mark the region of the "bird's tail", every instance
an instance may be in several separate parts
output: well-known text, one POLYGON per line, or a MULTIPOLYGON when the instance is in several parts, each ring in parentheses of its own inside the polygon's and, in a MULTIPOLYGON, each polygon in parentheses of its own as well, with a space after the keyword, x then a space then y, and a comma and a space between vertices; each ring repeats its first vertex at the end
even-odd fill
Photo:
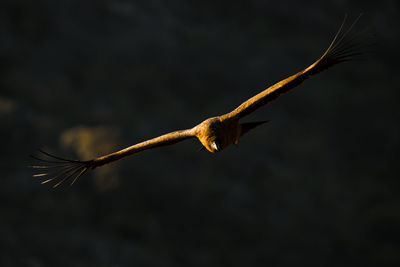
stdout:
POLYGON ((261 121, 245 123, 241 123, 241 130, 242 128, 240 136, 242 136, 248 132, 256 127, 265 123, 269 122, 269 120, 265 120, 267 121, 261 121))

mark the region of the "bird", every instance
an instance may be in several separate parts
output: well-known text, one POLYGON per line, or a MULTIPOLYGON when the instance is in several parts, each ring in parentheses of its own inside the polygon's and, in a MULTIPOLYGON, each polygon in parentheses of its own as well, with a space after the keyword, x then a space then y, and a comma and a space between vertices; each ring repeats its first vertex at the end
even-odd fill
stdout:
POLYGON ((87 172, 102 166, 143 151, 163 146, 172 145, 188 139, 192 139, 197 138, 202 145, 202 149, 214 153, 220 152, 232 144, 238 144, 240 138, 251 130, 269 121, 248 122, 242 123, 241 119, 272 102, 281 95, 298 86, 307 79, 340 63, 349 61, 362 54, 362 40, 360 32, 353 33, 353 29, 359 20, 362 14, 361 14, 345 29, 347 16, 346 14, 339 28, 330 44, 323 54, 312 64, 300 71, 276 83, 245 101, 233 110, 225 114, 209 118, 189 129, 175 131, 144 141, 107 155, 84 161, 82 160, 73 160, 57 156, 40 149, 41 156, 30 155, 41 164, 29 166, 41 172, 32 176, 46 179, 40 183, 56 182, 53 187, 58 186, 69 179, 73 185, 79 178, 87 172))

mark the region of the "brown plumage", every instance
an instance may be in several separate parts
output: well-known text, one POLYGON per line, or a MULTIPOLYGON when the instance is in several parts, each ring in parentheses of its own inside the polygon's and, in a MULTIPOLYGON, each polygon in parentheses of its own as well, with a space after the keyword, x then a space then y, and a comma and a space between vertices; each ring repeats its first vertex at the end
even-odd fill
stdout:
POLYGON ((52 155, 44 151, 40 150, 45 157, 40 158, 33 156, 36 159, 47 164, 41 165, 31 166, 32 168, 46 170, 46 172, 33 175, 36 177, 43 177, 48 178, 43 183, 58 180, 54 187, 71 178, 73 184, 77 179, 89 170, 94 169, 103 165, 113 162, 142 151, 162 146, 171 145, 190 138, 197 138, 202 144, 204 148, 213 153, 220 151, 232 144, 237 144, 240 137, 250 130, 267 121, 244 123, 238 121, 245 116, 266 105, 277 98, 282 94, 294 88, 311 76, 327 69, 339 63, 350 60, 355 56, 359 55, 362 43, 360 43, 361 38, 356 34, 351 34, 352 29, 357 22, 361 14, 346 31, 342 31, 346 21, 346 17, 330 45, 324 54, 313 64, 301 71, 273 85, 244 102, 234 110, 224 115, 209 118, 190 129, 171 132, 160 136, 134 145, 113 153, 87 161, 71 160, 52 155))

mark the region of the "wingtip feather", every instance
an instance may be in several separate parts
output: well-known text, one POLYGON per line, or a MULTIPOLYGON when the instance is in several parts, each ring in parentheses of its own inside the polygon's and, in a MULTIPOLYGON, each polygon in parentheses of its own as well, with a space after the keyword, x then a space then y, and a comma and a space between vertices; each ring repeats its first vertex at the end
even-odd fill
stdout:
POLYGON ((49 153, 41 149, 37 149, 41 154, 41 156, 29 155, 34 159, 40 163, 46 163, 42 165, 38 164, 29 166, 28 167, 35 169, 45 169, 46 172, 43 173, 33 174, 33 177, 38 178, 42 178, 46 177, 48 178, 40 183, 45 184, 57 180, 56 184, 52 185, 54 189, 66 181, 72 179, 71 185, 77 181, 79 177, 80 177, 90 169, 91 169, 91 161, 85 161, 73 160, 60 157, 49 153))

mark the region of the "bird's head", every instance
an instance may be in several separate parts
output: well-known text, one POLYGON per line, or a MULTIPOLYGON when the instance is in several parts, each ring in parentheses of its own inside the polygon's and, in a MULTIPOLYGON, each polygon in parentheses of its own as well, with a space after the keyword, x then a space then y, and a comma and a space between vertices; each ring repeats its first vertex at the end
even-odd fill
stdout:
POLYGON ((217 140, 212 140, 214 141, 209 141, 207 145, 208 146, 205 146, 207 150, 213 153, 215 153, 220 151, 224 148, 220 145, 222 144, 217 140))

